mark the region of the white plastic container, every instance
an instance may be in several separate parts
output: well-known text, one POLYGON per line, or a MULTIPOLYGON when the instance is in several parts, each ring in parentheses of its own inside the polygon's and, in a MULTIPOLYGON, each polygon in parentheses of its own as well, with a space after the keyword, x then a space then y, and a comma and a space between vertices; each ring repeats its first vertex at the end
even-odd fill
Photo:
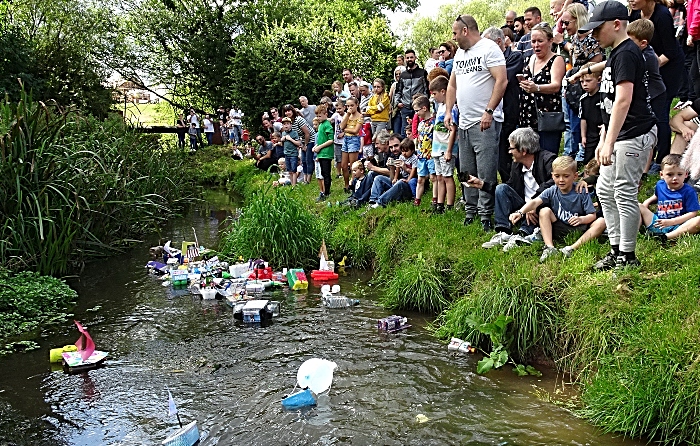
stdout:
POLYGON ((204 300, 214 300, 218 292, 216 289, 212 288, 203 288, 199 290, 204 300))
POLYGON ((229 266, 229 272, 233 278, 238 278, 246 276, 249 274, 249 267, 248 263, 237 263, 229 266))

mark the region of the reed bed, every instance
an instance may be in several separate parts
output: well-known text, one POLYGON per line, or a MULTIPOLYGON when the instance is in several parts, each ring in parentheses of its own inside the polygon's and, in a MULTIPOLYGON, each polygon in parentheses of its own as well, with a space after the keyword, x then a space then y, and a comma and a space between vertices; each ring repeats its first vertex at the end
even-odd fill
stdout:
POLYGON ((117 118, 103 121, 49 104, 33 102, 24 92, 19 103, 0 102, 0 192, 2 196, 0 203, 0 265, 13 270, 31 270, 50 275, 63 275, 80 266, 85 260, 112 252, 130 243, 136 238, 156 229, 171 217, 177 214, 192 197, 194 187, 185 170, 187 154, 161 147, 156 138, 138 133, 117 118))

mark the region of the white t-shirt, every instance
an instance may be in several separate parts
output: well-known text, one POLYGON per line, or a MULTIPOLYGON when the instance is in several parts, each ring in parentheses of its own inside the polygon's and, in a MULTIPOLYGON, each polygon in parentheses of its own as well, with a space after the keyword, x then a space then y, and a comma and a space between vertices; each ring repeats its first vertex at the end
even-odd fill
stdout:
POLYGON ((524 166, 522 167, 522 171, 524 174, 524 189, 525 201, 527 202, 531 201, 537 190, 539 185, 533 175, 532 170, 534 166, 534 161, 529 169, 524 166))
POLYGON ((233 125, 237 125, 238 126, 242 125, 242 121, 241 119, 243 115, 243 113, 238 109, 232 108, 229 115, 232 119, 233 121, 233 125))
POLYGON ((204 130, 205 133, 214 133, 214 125, 212 121, 210 119, 204 118, 203 122, 204 130))
MULTIPOLYGON (((480 122, 484 112, 487 107, 495 85, 495 78, 491 75, 489 68, 499 66, 505 66, 505 57, 497 44, 489 39, 482 38, 472 47, 466 51, 458 49, 454 58, 452 74, 456 76, 457 100, 460 115, 459 124, 460 129, 466 129, 480 122)), ((502 100, 494 110, 493 119, 498 122, 503 122, 502 100)))
POLYGON ((198 128, 200 127, 199 118, 196 114, 195 114, 188 116, 188 121, 191 125, 191 123, 195 123, 195 127, 198 128))
POLYGON ((424 68, 428 73, 437 66, 438 60, 434 59, 431 57, 427 59, 424 65, 424 68))

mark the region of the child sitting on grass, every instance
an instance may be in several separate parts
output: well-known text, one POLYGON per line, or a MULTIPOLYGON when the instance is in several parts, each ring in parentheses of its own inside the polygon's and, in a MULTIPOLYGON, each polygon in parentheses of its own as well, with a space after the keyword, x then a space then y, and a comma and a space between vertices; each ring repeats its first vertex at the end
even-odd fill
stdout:
POLYGON ((542 206, 539 212, 539 225, 545 246, 544 250, 540 258, 541 263, 558 253, 558 249, 554 247, 553 239, 560 239, 572 232, 588 230, 588 225, 596 220, 595 209, 587 192, 576 193, 574 181, 577 177, 576 161, 566 155, 555 159, 552 163, 552 175, 555 185, 546 189, 537 197, 528 202, 520 209, 510 215, 509 219, 512 224, 516 224, 528 212, 533 211, 542 206))
POLYGON ((639 205, 642 221, 648 232, 663 243, 676 238, 683 234, 693 234, 700 231, 700 217, 698 213, 700 207, 697 194, 691 185, 684 183, 687 173, 684 169, 680 167, 681 155, 673 154, 663 158, 661 165, 661 179, 656 183, 654 195, 649 198, 639 205), (648 208, 652 203, 657 203, 657 213, 653 212, 648 208))
POLYGON ((371 172, 366 175, 366 170, 363 162, 359 160, 353 163, 352 168, 352 175, 353 179, 350 185, 350 187, 352 194, 348 200, 348 204, 354 207, 358 207, 367 203, 368 203, 371 191, 373 174, 371 172))
POLYGON ((291 179, 290 172, 286 170, 285 163, 285 158, 281 157, 278 161, 280 175, 279 179, 273 182, 274 187, 282 186, 291 185, 291 179))

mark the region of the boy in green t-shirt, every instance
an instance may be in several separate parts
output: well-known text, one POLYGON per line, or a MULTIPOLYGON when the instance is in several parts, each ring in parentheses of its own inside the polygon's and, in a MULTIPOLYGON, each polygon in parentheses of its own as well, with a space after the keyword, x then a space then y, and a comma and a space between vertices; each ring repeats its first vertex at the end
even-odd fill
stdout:
POLYGON ((330 195, 332 161, 334 157, 334 149, 333 145, 334 131, 328 119, 327 108, 325 104, 318 105, 315 111, 319 124, 316 139, 316 145, 312 148, 313 152, 317 154, 317 159, 320 165, 323 179, 323 187, 317 201, 325 201, 330 195))

